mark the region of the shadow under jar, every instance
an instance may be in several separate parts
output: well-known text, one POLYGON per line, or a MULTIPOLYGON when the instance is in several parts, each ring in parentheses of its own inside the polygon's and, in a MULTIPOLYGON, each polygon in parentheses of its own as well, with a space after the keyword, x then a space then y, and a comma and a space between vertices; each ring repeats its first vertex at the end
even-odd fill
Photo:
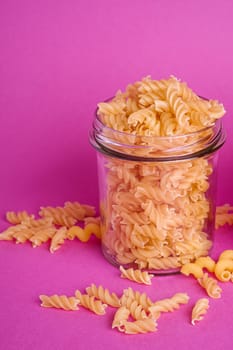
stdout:
POLYGON ((90 142, 97 151, 99 187, 102 245, 103 254, 109 262, 117 266, 131 267, 162 274, 177 272, 183 264, 195 261, 197 257, 209 255, 213 244, 213 236, 215 220, 216 173, 218 150, 225 142, 225 137, 220 120, 213 125, 195 132, 183 135, 166 137, 144 136, 118 131, 104 125, 96 114, 90 134, 90 142))

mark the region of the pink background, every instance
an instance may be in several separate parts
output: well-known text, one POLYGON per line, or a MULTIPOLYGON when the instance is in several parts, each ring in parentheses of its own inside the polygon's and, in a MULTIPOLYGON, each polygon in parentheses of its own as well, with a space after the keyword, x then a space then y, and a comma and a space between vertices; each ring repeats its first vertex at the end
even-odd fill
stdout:
MULTIPOLYGON (((233 164, 232 159, 233 137, 232 114, 233 58, 233 4, 231 0, 212 1, 158 0, 131 1, 51 0, 1 0, 0 5, 0 154, 1 165, 0 178, 0 230, 8 226, 3 217, 7 210, 26 210, 36 213, 41 205, 61 205, 68 200, 97 205, 98 195, 95 152, 89 144, 88 134, 97 102, 113 95, 116 90, 149 74, 154 78, 165 78, 172 74, 187 82, 199 95, 218 99, 224 104, 227 111, 224 123, 227 134, 227 141, 220 153, 218 185, 218 204, 233 203, 233 164)), ((120 279, 118 271, 103 259, 98 240, 93 237, 87 245, 77 241, 68 242, 54 255, 50 254, 46 244, 34 250, 29 244, 17 245, 11 242, 0 242, 0 349, 8 350, 19 349, 107 349, 197 349, 201 347, 208 349, 230 349, 233 345, 233 288, 232 284, 222 284, 223 294, 220 300, 210 299, 210 309, 204 320, 194 327, 190 323, 191 308, 197 299, 206 295, 193 279, 178 275, 154 278, 152 286, 145 287, 120 279), (76 312, 40 308, 38 294, 63 294, 72 295, 76 289, 82 290, 92 282, 103 285, 119 294, 128 286, 147 293, 153 299, 169 297, 177 292, 187 292, 190 296, 190 303, 180 308, 176 313, 163 315, 159 321, 157 333, 133 336, 126 336, 110 328, 114 310, 109 308, 105 317, 97 316, 83 309, 76 312)), ((224 249, 233 247, 232 229, 224 228, 216 232, 216 242, 213 254, 214 259, 224 249)))

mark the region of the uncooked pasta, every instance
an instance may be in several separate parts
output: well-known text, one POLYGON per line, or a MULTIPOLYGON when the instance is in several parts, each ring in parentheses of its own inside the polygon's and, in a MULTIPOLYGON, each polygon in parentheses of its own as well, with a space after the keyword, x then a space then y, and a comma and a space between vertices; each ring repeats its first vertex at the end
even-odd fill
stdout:
POLYGON ((204 273, 203 277, 198 279, 199 284, 205 289, 208 295, 212 298, 220 298, 221 296, 222 289, 221 288, 218 284, 217 280, 209 276, 208 273, 204 273))
POLYGON ((67 297, 66 295, 62 295, 60 296, 55 294, 55 295, 50 296, 44 295, 40 295, 39 297, 41 301, 41 306, 44 307, 51 308, 55 308, 67 310, 78 310, 79 308, 78 309, 79 300, 76 298, 72 296, 73 297, 67 297))
POLYGON ((155 80, 148 77, 129 85, 124 92, 119 91, 111 100, 99 103, 91 137, 92 144, 99 151, 98 157, 100 184, 102 245, 104 254, 111 263, 127 268, 131 267, 161 272, 177 270, 185 263, 192 262, 200 257, 208 255, 212 246, 212 238, 214 207, 211 196, 214 177, 214 151, 224 143, 224 136, 218 120, 225 114, 224 106, 215 100, 202 99, 185 84, 172 75, 169 79, 155 80))
POLYGON ((139 269, 134 270, 133 268, 126 269, 125 270, 123 266, 120 266, 121 276, 122 278, 126 278, 135 282, 144 284, 149 285, 151 285, 151 279, 152 279, 154 275, 150 274, 146 271, 142 271, 139 269))
POLYGON ((78 289, 77 291, 76 289, 75 296, 79 301, 81 306, 99 315, 103 315, 107 312, 106 311, 107 304, 103 303, 102 302, 101 300, 97 300, 96 301, 95 296, 90 296, 87 294, 82 294, 78 289))
POLYGON ((195 325, 197 321, 201 321, 206 313, 209 307, 209 300, 206 298, 201 298, 197 300, 192 310, 191 321, 192 324, 195 325))

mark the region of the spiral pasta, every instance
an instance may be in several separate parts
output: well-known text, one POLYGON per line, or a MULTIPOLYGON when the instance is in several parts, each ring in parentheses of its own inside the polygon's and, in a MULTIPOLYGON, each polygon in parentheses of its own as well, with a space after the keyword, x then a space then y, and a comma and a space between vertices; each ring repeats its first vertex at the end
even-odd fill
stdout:
POLYGON ((121 305, 127 307, 127 308, 130 312, 130 314, 134 320, 144 319, 147 318, 147 314, 146 311, 141 304, 138 304, 138 301, 130 297, 128 297, 125 295, 123 295, 121 299, 121 305))
POLYGON ((19 224, 26 220, 27 219, 34 219, 34 215, 31 215, 26 212, 28 211, 22 211, 16 212, 12 211, 8 211, 6 214, 6 218, 9 223, 14 224, 19 224))
POLYGON ((76 202, 65 202, 64 206, 62 207, 41 207, 39 214, 41 217, 45 217, 52 218, 54 223, 61 226, 71 227, 71 226, 75 225, 76 222, 82 220, 86 217, 90 217, 95 215, 95 210, 93 206, 85 205, 81 205, 80 203, 76 202))
POLYGON ((24 224, 17 224, 17 225, 9 227, 0 234, 0 240, 13 240, 15 236, 17 240, 17 236, 21 234, 19 233, 25 232, 26 229, 27 231, 27 226, 24 224))
POLYGON ((209 300, 206 298, 200 298, 195 304, 192 310, 191 321, 192 325, 195 325, 196 322, 202 320, 207 311, 209 307, 209 300))
POLYGON ((56 250, 54 242, 55 241, 55 237, 53 240, 53 238, 57 233, 57 231, 55 227, 48 227, 50 228, 45 228, 38 230, 32 235, 31 236, 29 239, 34 247, 38 247, 39 246, 43 243, 47 242, 48 240, 52 238, 53 241, 51 249, 52 252, 56 250))
POLYGON ((124 289, 123 296, 122 295, 123 301, 125 297, 129 298, 133 300, 136 300, 139 305, 142 305, 143 309, 147 311, 148 311, 148 308, 153 305, 153 303, 149 297, 148 297, 146 293, 140 293, 139 291, 135 291, 131 288, 130 287, 126 289, 124 289))
POLYGON ((95 296, 90 296, 87 294, 83 294, 78 290, 76 290, 75 293, 75 297, 80 301, 80 305, 88 309, 96 314, 100 315, 104 315, 106 311, 105 310, 107 306, 107 304, 103 303, 99 300, 95 300, 95 296))
POLYGON ((127 320, 130 314, 130 310, 125 306, 122 306, 118 308, 114 315, 114 318, 112 324, 112 328, 118 328, 118 330, 123 331, 124 331, 124 324, 127 320))
POLYGON ((103 136, 110 140, 105 146, 125 155, 125 159, 102 156, 106 177, 101 196, 101 222, 102 232, 101 236, 103 251, 110 261, 117 265, 131 265, 127 267, 158 271, 179 269, 184 263, 191 263, 200 257, 208 255, 212 242, 207 233, 210 229, 206 224, 210 218, 212 209, 208 191, 211 176, 213 172, 213 166, 211 157, 202 157, 173 162, 146 161, 146 157, 167 157, 173 150, 177 156, 182 148, 185 155, 187 145, 187 150, 198 153, 204 145, 198 141, 211 139, 213 131, 210 127, 214 125, 216 120, 222 117, 225 112, 223 105, 214 100, 205 100, 196 95, 186 84, 172 76, 168 79, 154 80, 148 77, 128 86, 125 92, 118 92, 115 97, 107 102, 98 104, 97 119, 101 124, 103 136), (138 161, 128 160, 128 155, 143 158, 138 161))
POLYGON ((41 301, 41 306, 49 308, 57 308, 67 310, 76 310, 80 309, 78 307, 79 301, 77 298, 73 297, 68 297, 64 295, 62 295, 60 296, 55 294, 51 296, 41 295, 39 297, 41 301))
POLYGON ((126 278, 133 281, 138 283, 142 283, 147 285, 151 285, 151 279, 152 279, 154 275, 150 274, 146 271, 142 271, 138 269, 136 270, 135 270, 132 268, 128 269, 124 269, 124 267, 122 266, 120 266, 121 276, 122 278, 126 278))
POLYGON ((97 286, 94 284, 90 284, 92 285, 86 288, 86 292, 90 297, 93 296, 103 302, 103 303, 113 307, 118 307, 121 305, 120 300, 116 294, 114 293, 110 293, 108 289, 104 288, 102 287, 104 286, 97 286))
POLYGON ((52 237, 50 245, 50 252, 53 253, 60 248, 60 247, 64 242, 67 237, 67 229, 64 225, 64 227, 59 228, 56 232, 52 237))
POLYGON ((41 207, 41 209, 39 213, 40 216, 44 217, 48 217, 52 218, 54 223, 61 226, 65 226, 69 228, 70 227, 74 225, 77 221, 74 217, 67 215, 66 211, 61 207, 52 208, 54 207, 45 207, 47 208, 41 207))
POLYGON ((213 277, 208 276, 208 273, 204 273, 203 277, 198 279, 199 284, 205 289, 208 295, 212 298, 220 298, 221 296, 222 289, 221 288, 218 284, 216 280, 217 279, 211 278, 213 277))
POLYGON ((149 308, 150 315, 155 319, 158 319, 160 316, 161 312, 172 312, 180 307, 180 304, 187 304, 189 300, 189 296, 185 293, 176 293, 175 295, 170 298, 163 299, 156 302, 151 306, 149 308))

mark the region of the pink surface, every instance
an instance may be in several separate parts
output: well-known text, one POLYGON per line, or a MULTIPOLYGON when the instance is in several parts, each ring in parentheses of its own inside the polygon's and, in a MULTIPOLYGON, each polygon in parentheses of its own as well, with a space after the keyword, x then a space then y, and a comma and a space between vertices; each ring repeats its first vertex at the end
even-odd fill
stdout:
MULTIPOLYGON (((224 122, 228 138, 220 154, 218 185, 218 204, 233 203, 232 161, 233 136, 232 117, 233 55, 233 23, 232 19, 233 5, 232 1, 138 1, 42 0, 37 2, 29 0, 9 0, 0 2, 0 118, 1 122, 0 153, 1 164, 0 181, 0 230, 5 229, 4 213, 8 210, 26 210, 36 213, 41 205, 62 205, 67 199, 97 205, 98 199, 95 152, 89 144, 88 133, 96 103, 114 94, 118 88, 124 88, 127 84, 149 74, 154 78, 163 78, 172 74, 186 81, 199 95, 219 99, 228 110, 224 122)), ((204 320, 194 327, 190 323, 190 310, 197 298, 206 296, 204 292, 193 280, 180 275, 154 278, 152 287, 145 287, 120 279, 118 271, 104 260, 97 240, 93 238, 87 245, 77 241, 67 243, 56 253, 50 255, 47 244, 33 250, 29 244, 17 245, 11 242, 0 242, 0 349, 107 349, 200 349, 231 349, 233 345, 233 321, 232 284, 222 284, 223 294, 220 300, 210 299, 210 309, 204 320), (136 336, 126 336, 110 328, 114 310, 109 308, 106 315, 101 317, 84 310, 72 312, 40 308, 38 294, 73 294, 76 288, 82 290, 92 282, 102 285, 120 294, 128 285, 145 292, 153 299, 168 297, 177 292, 187 292, 190 296, 190 304, 181 307, 175 314, 166 314, 159 320, 158 333, 136 336)), ((232 229, 225 228, 216 232, 216 242, 213 255, 216 259, 222 249, 233 248, 232 229)))

